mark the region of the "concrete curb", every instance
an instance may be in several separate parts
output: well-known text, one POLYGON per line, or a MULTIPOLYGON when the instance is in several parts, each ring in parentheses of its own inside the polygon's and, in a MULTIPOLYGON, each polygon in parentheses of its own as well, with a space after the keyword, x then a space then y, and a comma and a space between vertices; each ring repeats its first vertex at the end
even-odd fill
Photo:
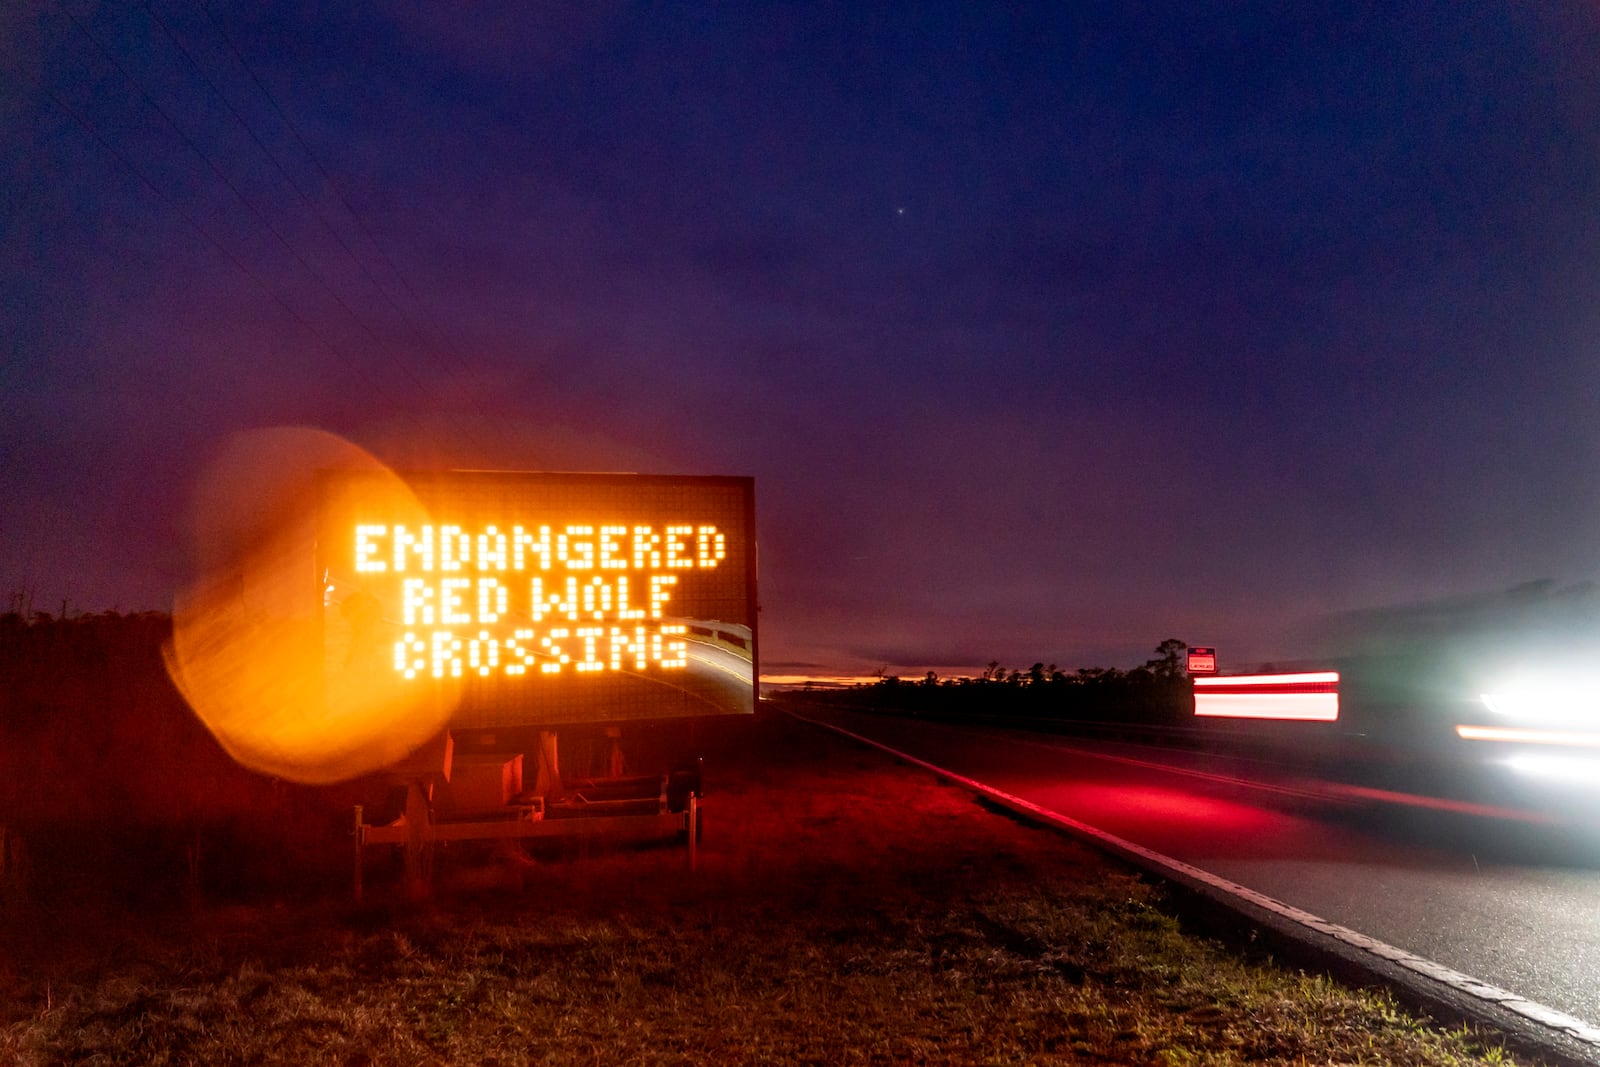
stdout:
POLYGON ((1237 915, 1270 928, 1312 952, 1356 966, 1425 1011, 1451 1021, 1468 1021, 1506 1033, 1511 1043, 1537 1055, 1563 1063, 1600 1065, 1600 1028, 1407 951, 1326 920, 1211 873, 918 758, 834 724, 787 711, 793 717, 881 751, 959 785, 1020 816, 1081 838, 1149 873, 1178 884, 1237 915))

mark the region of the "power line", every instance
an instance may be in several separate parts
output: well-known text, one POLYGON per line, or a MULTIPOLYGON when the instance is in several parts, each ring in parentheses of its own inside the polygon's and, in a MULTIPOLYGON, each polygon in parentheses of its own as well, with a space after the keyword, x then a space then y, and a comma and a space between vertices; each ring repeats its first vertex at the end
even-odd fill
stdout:
MULTIPOLYGON (((260 208, 244 195, 237 185, 176 122, 171 116, 129 72, 99 39, 81 21, 62 5, 58 5, 79 30, 138 92, 140 96, 163 120, 182 141, 235 196, 276 240, 333 298, 375 341, 382 342, 376 332, 349 307, 326 279, 294 248, 260 208)), ((423 383, 415 381, 420 388, 423 383)))
POLYGON ((156 12, 150 0, 145 0, 146 13, 183 55, 190 67, 227 109, 302 201, 377 290, 414 332, 415 328, 406 312, 392 298, 362 258, 352 249, 308 194, 237 109, 222 90, 203 70, 193 55, 168 25, 156 12))
POLYGON ((378 253, 391 273, 415 304, 420 305, 420 298, 382 246, 367 228, 361 217, 350 204, 337 183, 286 112, 246 59, 233 40, 216 20, 204 0, 196 0, 197 5, 238 62, 290 132, 366 239, 378 253))
MULTIPOLYGON (((414 307, 420 310, 423 306, 420 296, 345 196, 340 185, 328 170, 295 123, 246 58, 235 42, 213 15, 206 0, 194 0, 216 33, 291 134, 366 241, 378 254, 392 276, 399 284, 414 307)), ((402 310, 342 240, 341 245, 362 267, 367 276, 401 316, 419 344, 427 340, 413 319, 402 310)), ((441 352, 463 373, 470 374, 472 369, 455 347, 447 342, 441 352)))
MULTIPOLYGON (((336 346, 292 306, 284 296, 270 285, 178 202, 168 195, 116 145, 50 87, 42 83, 33 83, 28 86, 46 96, 105 150, 121 162, 125 168, 162 202, 174 211, 227 261, 253 283, 311 336, 318 340, 329 353, 351 367, 380 393, 384 391, 381 383, 357 364, 345 358, 336 346)), ((109 444, 90 466, 97 466, 109 444)))
MULTIPOLYGON (((92 32, 58 0, 58 6, 79 31, 138 93, 184 143, 253 215, 256 219, 307 273, 365 333, 381 346, 385 342, 371 326, 287 239, 258 206, 245 196, 238 186, 182 128, 92 32)), ((313 328, 312 332, 338 358, 371 381, 373 377, 341 352, 313 328)), ((427 393, 427 387, 410 366, 398 359, 395 364, 421 393, 427 393)), ((468 425, 458 423, 457 431, 478 448, 484 447, 468 425)), ((296 311, 295 320, 311 330, 309 322, 296 311)), ((279 303, 288 308, 287 302, 280 294, 274 294, 279 303)), ((242 268, 242 262, 230 254, 230 258, 242 268)))

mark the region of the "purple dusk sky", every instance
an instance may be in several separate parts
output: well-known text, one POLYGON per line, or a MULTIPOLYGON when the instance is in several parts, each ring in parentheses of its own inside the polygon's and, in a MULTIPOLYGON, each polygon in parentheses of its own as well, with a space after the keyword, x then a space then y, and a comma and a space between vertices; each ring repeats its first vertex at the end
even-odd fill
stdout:
POLYGON ((0 579, 41 611, 166 608, 186 572, 187 494, 205 461, 235 430, 292 423, 337 432, 392 464, 754 475, 761 550, 763 665, 768 672, 1140 663, 1167 636, 1218 646, 1225 660, 1295 655, 1307 622, 1337 612, 1600 576, 1600 4, 1580 2, 785 5, 257 4, 161 0, 146 6, 22 0, 0 18, 0 579))

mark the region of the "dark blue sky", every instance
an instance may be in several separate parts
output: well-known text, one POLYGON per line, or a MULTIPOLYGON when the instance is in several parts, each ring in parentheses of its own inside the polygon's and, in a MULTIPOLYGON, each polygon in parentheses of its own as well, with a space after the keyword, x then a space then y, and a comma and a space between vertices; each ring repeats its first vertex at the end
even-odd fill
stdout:
POLYGON ((746 474, 757 478, 767 670, 1138 663, 1166 636, 1220 646, 1226 660, 1295 655, 1305 621, 1332 612, 1600 575, 1600 78, 1600 6, 1590 3, 729 6, 575 4, 527 16, 520 5, 235 5, 163 0, 144 8, 52 0, 10 6, 0 30, 0 579, 44 610, 165 607, 185 572, 185 494, 208 453, 239 428, 302 423, 338 432, 393 463, 746 474))

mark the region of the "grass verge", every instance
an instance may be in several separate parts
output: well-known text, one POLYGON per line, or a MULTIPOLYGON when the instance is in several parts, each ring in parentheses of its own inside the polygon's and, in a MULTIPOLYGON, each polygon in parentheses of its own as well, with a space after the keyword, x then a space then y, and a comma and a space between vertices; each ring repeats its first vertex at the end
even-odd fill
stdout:
POLYGON ((466 850, 441 856, 436 900, 411 908, 381 890, 365 909, 330 900, 164 912, 60 913, 40 903, 6 916, 0 932, 0 1062, 218 1064, 1116 1063, 1120 1064, 1344 1063, 1423 1064, 1512 1063, 1511 1056, 1466 1031, 1441 1031, 1399 1009, 1390 998, 1237 956, 1180 930, 1157 887, 1081 845, 989 811, 959 789, 787 717, 767 714, 702 728, 710 791, 698 873, 689 875, 681 849, 639 844, 569 848, 562 858, 509 859, 466 850))

